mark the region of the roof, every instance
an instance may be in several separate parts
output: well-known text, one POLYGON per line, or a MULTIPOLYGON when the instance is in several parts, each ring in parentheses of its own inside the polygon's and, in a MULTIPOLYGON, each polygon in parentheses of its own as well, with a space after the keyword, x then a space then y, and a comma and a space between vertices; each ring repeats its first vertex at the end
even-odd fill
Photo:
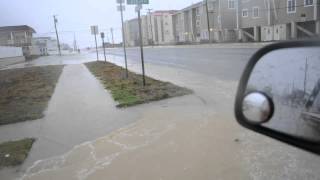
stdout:
POLYGON ((23 25, 19 26, 6 26, 0 27, 0 31, 31 31, 32 33, 36 33, 36 31, 31 27, 26 25, 23 25))
POLYGON ((40 39, 51 40, 53 38, 49 37, 33 37, 33 39, 40 39))
POLYGON ((157 10, 159 11, 155 11, 151 14, 155 15, 170 14, 174 14, 179 11, 175 10, 157 10))
POLYGON ((178 11, 180 12, 192 9, 193 8, 195 8, 203 5, 203 1, 200 1, 200 2, 193 4, 187 7, 182 9, 183 10, 178 11))

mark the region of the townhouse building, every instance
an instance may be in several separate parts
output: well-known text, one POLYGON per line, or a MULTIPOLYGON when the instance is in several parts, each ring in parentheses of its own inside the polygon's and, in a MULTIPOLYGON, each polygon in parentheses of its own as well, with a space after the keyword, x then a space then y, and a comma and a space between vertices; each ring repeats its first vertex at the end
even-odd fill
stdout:
POLYGON ((217 42, 225 42, 236 41, 238 32, 237 29, 238 25, 237 20, 237 0, 209 0, 207 1, 202 1, 187 7, 179 11, 174 15, 175 33, 176 41, 182 43, 198 42, 197 43, 212 41, 217 42))
MULTIPOLYGON (((174 32, 173 14, 177 11, 171 10, 165 11, 156 11, 146 15, 142 15, 141 18, 142 37, 143 45, 154 45, 152 44, 161 45, 175 44, 174 32)), ((139 24, 138 19, 132 19, 125 22, 125 27, 126 41, 128 46, 138 46, 140 41, 139 34, 139 24)))
POLYGON ((139 30, 138 19, 136 18, 134 19, 133 19, 125 21, 124 25, 125 29, 126 43, 128 46, 138 46, 139 44, 139 30))
POLYGON ((150 22, 149 31, 149 37, 151 41, 150 46, 151 44, 152 43, 158 45, 164 45, 173 44, 175 43, 174 30, 174 22, 173 15, 177 12, 174 10, 169 10, 165 11, 156 11, 148 15, 149 17, 150 22))
POLYGON ((274 28, 274 40, 284 40, 279 38, 286 36, 287 38, 285 39, 293 39, 318 36, 320 35, 320 0, 286 0, 288 1, 279 0, 273 1, 274 5, 273 16, 271 20, 271 24, 275 25, 274 28), (286 35, 281 34, 287 31, 286 35))
POLYGON ((142 37, 143 45, 149 45, 149 40, 148 35, 149 37, 148 33, 149 33, 148 27, 149 29, 148 24, 149 26, 148 16, 144 15, 142 16, 141 17, 141 21, 142 33, 142 37))
POLYGON ((175 27, 174 34, 176 43, 180 44, 196 42, 200 42, 203 37, 201 37, 202 32, 203 34, 203 29, 202 27, 203 21, 201 21, 201 17, 203 10, 204 7, 202 2, 201 2, 194 4, 183 9, 177 12, 173 15, 174 29, 175 27))
MULTIPOLYGON (((157 11, 142 17, 143 34, 143 41, 145 45, 180 44, 198 43, 209 42, 244 42, 253 41, 251 42, 285 40, 319 36, 320 32, 320 0, 204 0, 177 11, 157 11)), ((136 19, 128 21, 128 44, 132 46, 137 45, 138 39, 138 23, 136 19)))
POLYGON ((319 35, 320 24, 319 21, 319 3, 314 0, 242 0, 239 7, 241 10, 241 16, 240 20, 241 28, 240 38, 244 41, 264 41, 285 40, 311 37, 319 35))
MULTIPOLYGON (((230 42, 237 41, 239 27, 240 25, 239 18, 239 14, 238 9, 239 11, 239 0, 209 0, 207 1, 213 3, 213 11, 211 12, 213 15, 211 20, 213 24, 213 32, 214 40, 217 42, 230 42)), ((210 9, 209 12, 210 14, 210 9)))

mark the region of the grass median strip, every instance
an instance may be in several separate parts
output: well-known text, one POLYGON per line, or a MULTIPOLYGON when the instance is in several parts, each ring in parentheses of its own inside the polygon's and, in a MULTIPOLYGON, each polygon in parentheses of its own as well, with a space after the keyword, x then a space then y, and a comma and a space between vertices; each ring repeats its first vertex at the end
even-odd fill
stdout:
POLYGON ((0 71, 0 125, 15 123, 23 121, 39 119, 43 117, 43 114, 52 95, 59 77, 63 69, 63 66, 44 66, 42 67, 33 67, 17 69, 5 70, 0 71))
POLYGON ((168 82, 164 82, 147 77, 146 78, 146 85, 144 88, 142 85, 142 75, 137 74, 129 71, 129 77, 127 80, 125 77, 125 71, 123 68, 111 63, 97 62, 91 62, 85 64, 90 71, 103 83, 106 88, 110 90, 113 97, 115 101, 119 103, 116 107, 126 107, 158 100, 179 96, 187 95, 192 93, 192 91, 186 88, 180 87, 168 82))
POLYGON ((7 142, 0 144, 0 169, 4 167, 8 167, 15 166, 22 164, 27 157, 32 146, 35 140, 36 139, 28 138, 26 139, 25 139, 17 141, 13 141, 7 142))

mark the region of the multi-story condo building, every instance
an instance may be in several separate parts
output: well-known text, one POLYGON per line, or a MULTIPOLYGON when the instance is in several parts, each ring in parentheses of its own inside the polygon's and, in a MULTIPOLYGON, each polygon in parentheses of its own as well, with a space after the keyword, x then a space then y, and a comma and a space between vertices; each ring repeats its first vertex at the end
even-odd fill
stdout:
POLYGON ((237 32, 236 30, 238 26, 237 21, 237 0, 209 0, 207 1, 202 1, 185 8, 179 11, 174 15, 175 33, 176 41, 181 43, 198 42, 208 42, 210 37, 210 41, 220 42, 224 42, 235 41, 237 36, 237 32))
POLYGON ((174 14, 174 25, 175 29, 174 33, 175 39, 177 43, 183 43, 200 42, 201 40, 201 34, 202 30, 201 25, 202 23, 200 18, 202 14, 203 8, 203 3, 199 2, 183 9, 174 14))
POLYGON ((211 12, 209 9, 209 13, 213 14, 211 19, 210 20, 213 24, 213 32, 214 40, 217 42, 225 42, 236 41, 239 27, 238 15, 238 11, 239 1, 237 0, 209 0, 207 1, 213 3, 213 9, 211 12))
MULTIPOLYGON (((294 39, 308 37, 319 36, 320 32, 320 0, 204 0, 178 11, 157 11, 142 18, 143 34, 143 40, 145 45, 158 44, 181 44, 190 43, 213 42, 260 41, 270 41, 294 39)), ((136 22, 130 26, 129 41, 129 45, 137 45, 135 37, 138 27, 136 22)))
MULTIPOLYGON (((149 14, 141 16, 142 39, 144 45, 152 45, 154 44, 159 45, 174 44, 175 42, 174 33, 173 14, 177 11, 171 10, 166 11, 156 11, 149 14)), ((140 41, 139 36, 139 24, 138 19, 132 19, 125 22, 125 26, 126 40, 128 46, 138 46, 140 41)))
POLYGON ((125 28, 126 44, 129 46, 138 46, 139 44, 139 28, 138 19, 136 18, 134 19, 130 19, 132 20, 125 21, 125 28))
POLYGON ((173 16, 176 11, 174 10, 168 10, 164 11, 156 11, 147 15, 148 23, 148 33, 149 45, 153 44, 160 45, 169 44, 173 44, 175 43, 174 32, 174 25, 173 16))
POLYGON ((241 33, 239 38, 245 41, 262 41, 285 40, 316 36, 320 34, 319 11, 319 3, 317 4, 316 0, 241 0, 240 6, 241 12, 240 25, 241 23, 241 33))

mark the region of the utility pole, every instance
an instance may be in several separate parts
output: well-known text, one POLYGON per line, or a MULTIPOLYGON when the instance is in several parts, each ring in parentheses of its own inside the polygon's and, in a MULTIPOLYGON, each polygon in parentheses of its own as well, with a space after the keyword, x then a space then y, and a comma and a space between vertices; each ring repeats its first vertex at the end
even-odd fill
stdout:
POLYGON ((110 30, 112 38, 112 46, 114 49, 114 36, 113 32, 114 32, 113 28, 110 28, 110 30))
POLYGON ((105 36, 106 35, 102 32, 101 32, 102 46, 103 44, 104 58, 106 64, 106 57, 105 44, 104 40, 105 36))
POLYGON ((96 34, 94 35, 95 39, 96 50, 97 60, 98 62, 99 60, 98 50, 97 39, 96 34))
POLYGON ((129 75, 128 74, 127 58, 126 45, 125 31, 124 27, 123 12, 125 10, 125 6, 123 6, 124 0, 118 0, 117 3, 121 4, 118 7, 119 12, 120 10, 121 16, 122 32, 122 37, 123 41, 122 39, 124 53, 125 65, 126 73, 126 77, 127 79, 129 75))
POLYGON ((142 5, 140 3, 136 6, 136 10, 138 14, 138 19, 139 29, 140 45, 141 58, 142 64, 143 81, 143 86, 147 85, 146 84, 145 75, 144 58, 143 45, 143 37, 141 23, 142 25, 141 20, 141 13, 142 5))
POLYGON ((76 39, 76 35, 74 31, 74 51, 78 51, 77 40, 76 39))
POLYGON ((153 48, 154 43, 153 30, 152 21, 151 17, 152 19, 152 17, 151 13, 152 9, 147 9, 150 17, 149 19, 151 34, 152 39, 151 44, 153 48))
POLYGON ((56 17, 56 15, 53 15, 54 20, 55 32, 56 32, 57 44, 60 57, 61 55, 61 49, 59 37, 57 29, 57 25, 58 21, 56 17))
POLYGON ((205 0, 206 13, 207 17, 207 27, 208 33, 209 43, 211 43, 211 35, 210 22, 209 11, 208 4, 208 0, 205 0))

